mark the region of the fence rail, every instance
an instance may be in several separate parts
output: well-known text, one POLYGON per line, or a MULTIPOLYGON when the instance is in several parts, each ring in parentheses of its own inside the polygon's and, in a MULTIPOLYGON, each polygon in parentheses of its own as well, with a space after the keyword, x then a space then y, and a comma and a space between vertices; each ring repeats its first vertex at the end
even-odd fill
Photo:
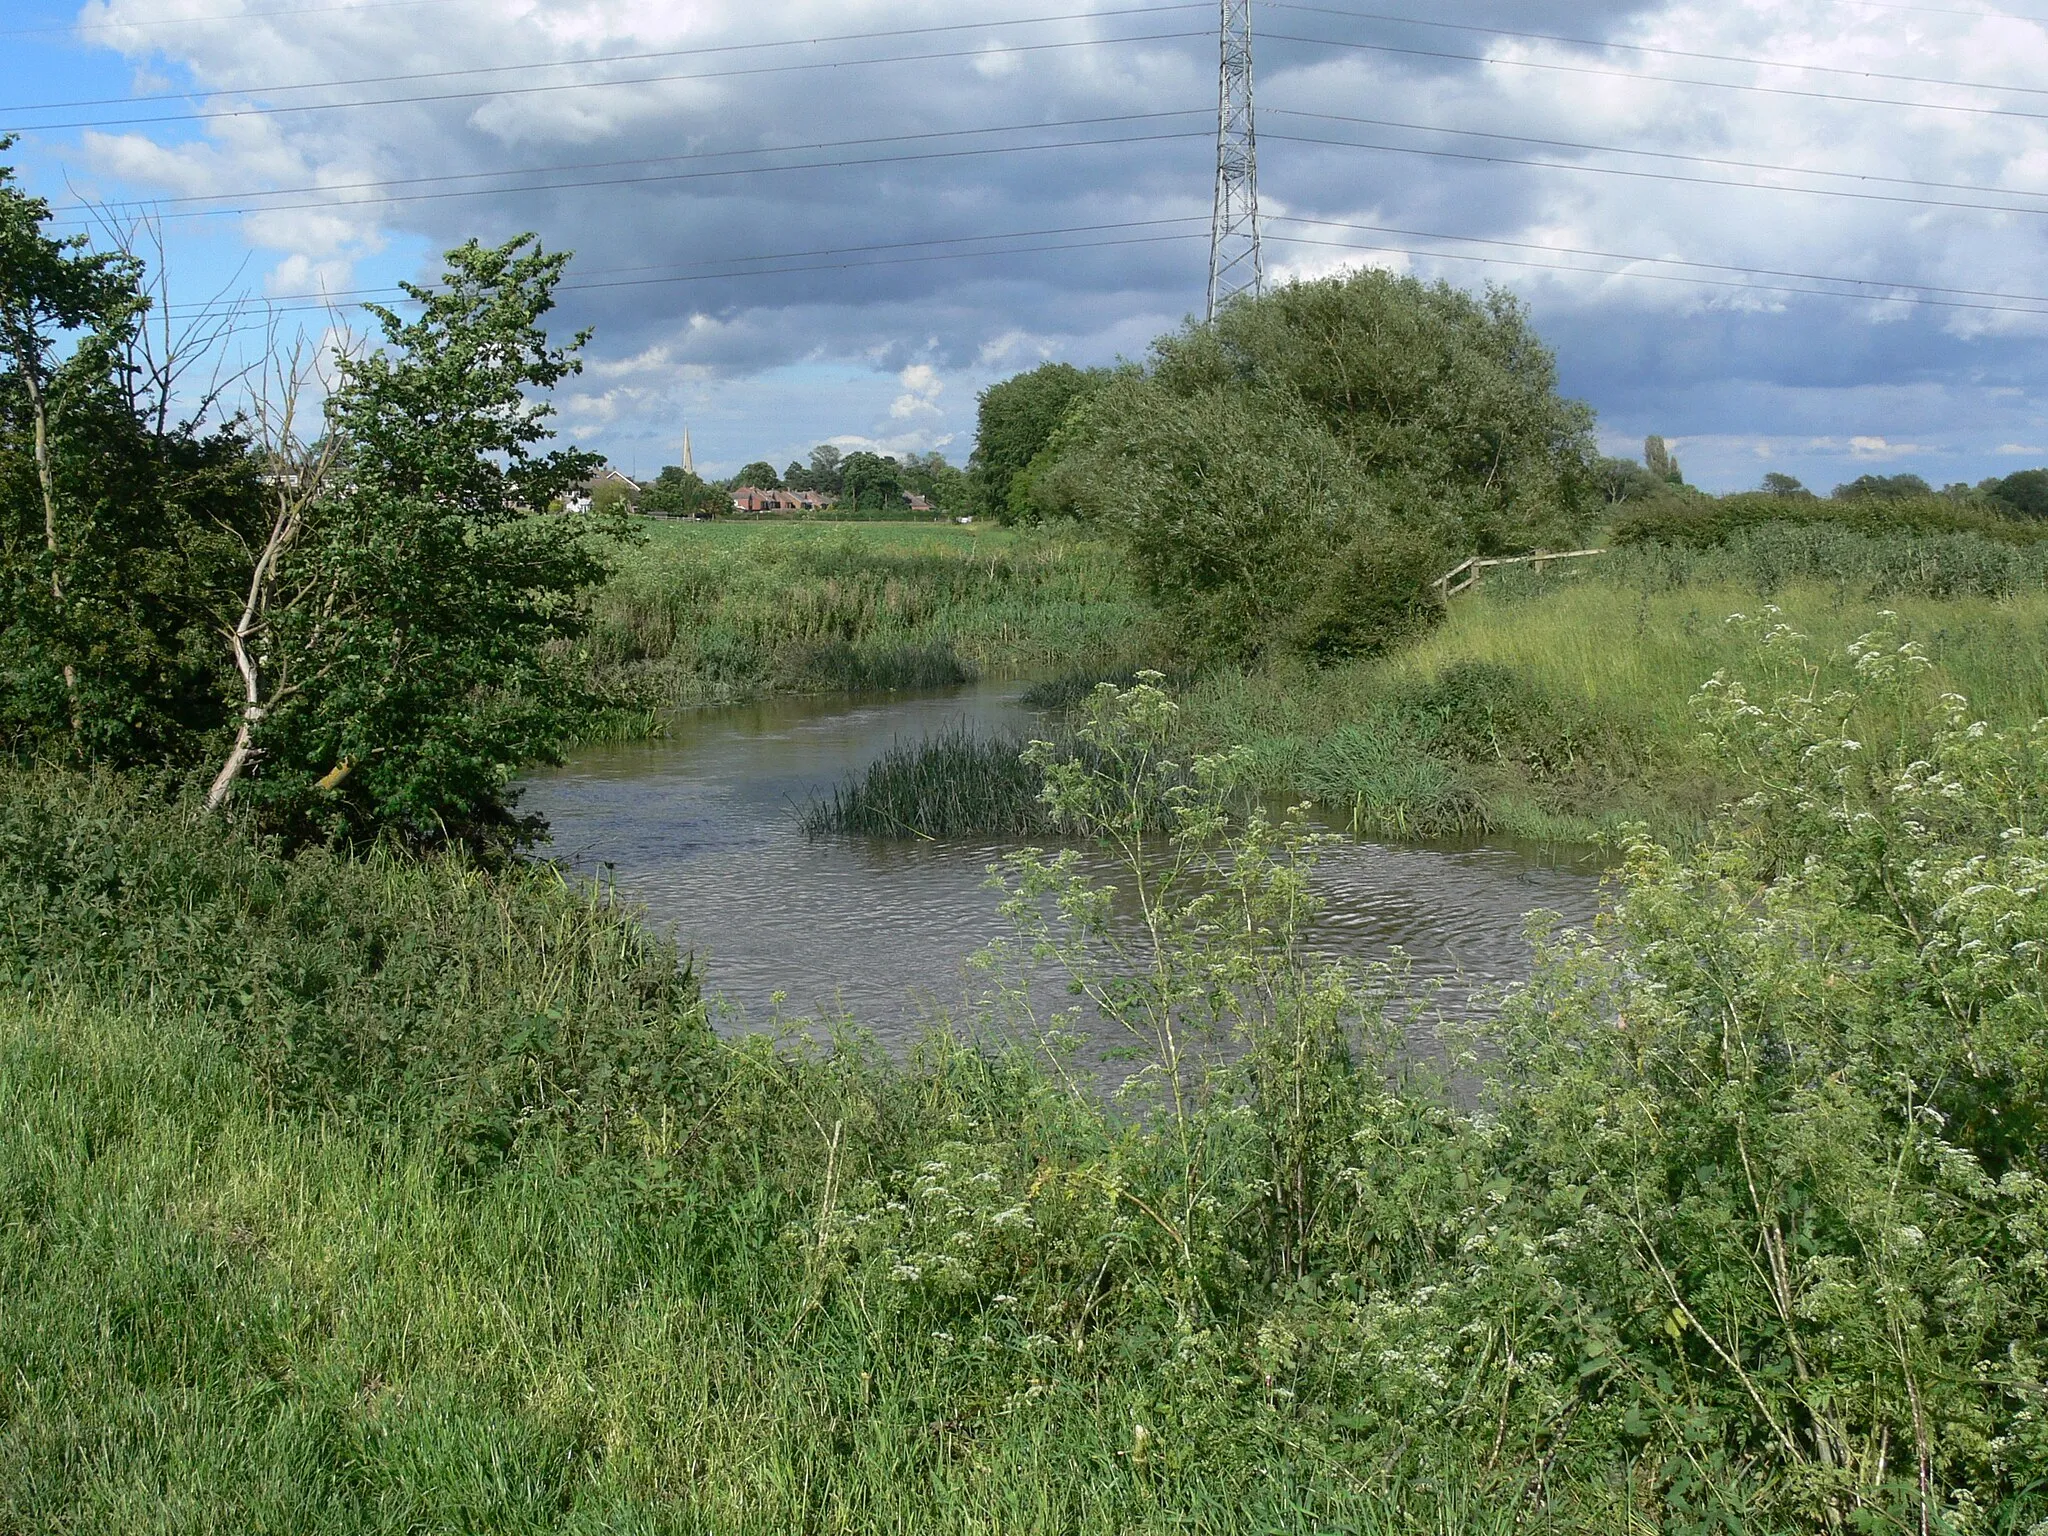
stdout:
POLYGON ((1561 552, 1539 551, 1530 555, 1514 557, 1472 557, 1438 578, 1433 584, 1445 600, 1476 585, 1487 568, 1533 562, 1539 568, 1548 561, 1575 559, 1603 555, 1609 550, 1601 548, 1561 552))

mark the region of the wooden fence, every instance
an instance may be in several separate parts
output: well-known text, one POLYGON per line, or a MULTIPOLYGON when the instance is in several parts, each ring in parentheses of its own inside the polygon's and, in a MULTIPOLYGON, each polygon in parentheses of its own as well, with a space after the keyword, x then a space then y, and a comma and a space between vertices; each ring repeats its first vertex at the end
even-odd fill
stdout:
POLYGON ((1540 569, 1547 561, 1575 559, 1603 555, 1609 551, 1605 549, 1586 549, 1576 551, 1558 552, 1540 551, 1530 555, 1511 557, 1471 557, 1437 579, 1433 584, 1445 600, 1477 585, 1485 569, 1499 566, 1532 563, 1540 569))

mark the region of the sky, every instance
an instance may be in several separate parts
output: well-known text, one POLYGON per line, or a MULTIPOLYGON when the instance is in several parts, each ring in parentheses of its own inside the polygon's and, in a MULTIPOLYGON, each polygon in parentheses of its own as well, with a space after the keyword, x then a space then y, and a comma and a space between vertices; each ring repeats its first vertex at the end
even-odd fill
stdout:
MULTIPOLYGON (((575 254, 560 296, 559 335, 590 327, 585 370, 558 394, 563 435, 643 477, 678 459, 686 425, 705 474, 803 457, 814 443, 967 457, 979 390, 1036 363, 1132 360, 1204 305, 1216 111, 1216 4, 950 0, 10 0, 0 11, 0 129, 22 136, 7 157, 66 229, 152 228, 180 320, 241 300, 242 342, 361 321, 353 306, 431 277, 447 247, 528 233, 575 254)), ((1940 485, 2048 463, 2047 85, 2048 20, 1962 0, 1722 0, 1707 5, 1588 0, 1254 0, 1259 185, 1269 283, 1371 265, 1520 296, 1558 360, 1563 389, 1596 408, 1605 451, 1634 454, 1651 431, 1668 439, 1692 482, 1725 492, 1786 472, 1821 490, 1862 474, 1915 472, 1940 485)))

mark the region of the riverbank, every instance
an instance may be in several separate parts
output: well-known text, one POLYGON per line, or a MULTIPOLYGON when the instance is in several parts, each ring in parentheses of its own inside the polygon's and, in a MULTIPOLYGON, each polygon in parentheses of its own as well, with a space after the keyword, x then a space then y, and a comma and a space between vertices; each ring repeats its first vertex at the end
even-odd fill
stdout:
MULTIPOLYGON (((1743 669, 1761 633, 1781 623, 1811 638, 1819 656, 1809 685, 1825 694, 1855 680, 1848 644, 1878 629, 1924 645, 1941 688, 1972 698, 1989 724, 2021 728, 2048 714, 2048 592, 1949 597, 1844 595, 1838 587, 1806 583, 1760 593, 1754 585, 1718 580, 1652 590, 1586 571, 1541 583, 1500 583, 1455 598, 1442 626, 1391 656, 1318 669, 1303 666, 1227 672, 1200 679, 1183 695, 1190 730, 1202 744, 1244 743, 1255 781, 1275 796, 1304 796, 1363 835, 1438 836, 1488 832, 1540 842, 1614 841, 1629 823, 1648 823, 1663 838, 1690 839, 1735 787, 1724 766, 1698 751, 1697 689, 1718 674, 1743 669)), ((1881 733, 1886 723, 1866 716, 1858 729, 1881 733)))
MULTIPOLYGON (((1992 725, 2021 726, 2048 713, 2048 555, 1965 533, 1871 535, 1826 524, 1741 530, 1709 551, 1650 544, 1567 566, 1504 572, 1451 601, 1445 623, 1385 656, 1317 666, 1295 661, 1193 673, 1178 660, 1164 626, 1123 575, 1112 548, 1079 532, 897 524, 844 529, 710 525, 659 528, 601 597, 594 646, 604 676, 650 709, 623 733, 651 727, 661 709, 780 692, 950 685, 980 668, 1044 676, 1034 701, 1056 712, 1081 699, 1094 680, 1157 665, 1182 704, 1183 752, 1243 747, 1254 787, 1276 800, 1312 799, 1322 815, 1360 835, 1404 840, 1496 835, 1545 844, 1615 843, 1625 826, 1644 822, 1669 839, 1692 838, 1731 789, 1719 766, 1696 752, 1695 689, 1742 659, 1763 627, 1783 622, 1820 643, 1817 686, 1831 689, 1852 677, 1846 644, 1886 625, 1923 642, 1944 686, 1975 699, 1992 725)), ((897 801, 944 765, 921 765, 908 743, 873 786, 841 822, 949 835, 1001 834, 1030 819, 1036 790, 1019 793, 1006 768, 948 788, 943 826, 907 817, 897 801)), ((964 761, 973 749, 950 741, 933 749, 964 761)))
MULTIPOLYGON (((24 1533, 181 1526, 349 1533, 391 1529, 1048 1532, 1567 1531, 1645 1527, 2026 1529, 2039 1518, 2042 1191, 2021 1172, 2039 1158, 2044 1097, 2041 857, 2042 742, 1958 729, 1895 645, 1857 672, 1865 706, 1897 712, 1897 741, 1851 742, 1800 694, 1757 689, 1766 714, 1715 706, 1716 752, 1752 795, 1695 859, 1637 846, 1600 933, 1546 944, 1533 982, 1462 1042, 1487 1084, 1480 1114, 1401 1048, 1411 999, 1393 976, 1332 966, 1297 941, 1307 872, 1288 829, 1217 821, 1223 802, 1197 791, 1191 839, 1121 899, 1149 903, 1132 951, 1101 925, 1116 908, 1098 873, 1030 857, 1010 868, 1024 946, 1061 955, 1138 1051, 1122 1110, 1065 1078, 1056 1029, 1032 1056, 972 1050, 942 1032, 896 1063, 843 1027, 832 1053, 715 1038, 678 956, 611 903, 530 866, 482 872, 453 857, 281 855, 136 779, 0 774, 0 1527, 24 1533)), ((1128 786, 1170 772, 1171 704, 1142 689, 1096 707, 1101 758, 1061 780, 1061 800, 1089 842, 1114 835, 1128 786)))
POLYGON ((624 554, 615 577, 597 594, 588 645, 595 680, 629 705, 620 734, 633 734, 635 712, 649 725, 662 711, 773 694, 924 688, 967 682, 980 673, 1034 673, 1118 665, 1160 646, 1156 621, 1104 543, 1072 531, 1036 531, 944 523, 719 523, 649 523, 644 544, 624 554))

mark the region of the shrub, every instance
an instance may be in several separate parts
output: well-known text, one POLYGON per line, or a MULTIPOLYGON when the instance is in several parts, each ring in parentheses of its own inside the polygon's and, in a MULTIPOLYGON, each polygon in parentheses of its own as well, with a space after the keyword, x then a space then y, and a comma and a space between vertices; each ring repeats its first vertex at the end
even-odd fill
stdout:
POLYGON ((1149 371, 1119 373, 1075 406, 1046 451, 1056 461, 1033 471, 1035 494, 1099 520, 1122 538, 1151 597, 1171 614, 1192 653, 1232 661, 1268 651, 1327 659, 1378 652, 1433 621, 1430 584, 1462 554, 1565 540, 1585 525, 1597 498, 1588 412, 1556 394, 1554 363, 1511 298, 1493 293, 1483 300, 1379 272, 1288 285, 1260 299, 1233 302, 1214 321, 1156 341, 1149 371))
POLYGON ((2048 529, 2006 516, 1996 509, 1936 496, 1912 497, 1803 498, 1752 492, 1717 498, 1660 499, 1638 505, 1615 522, 1614 541, 1621 544, 1664 542, 1705 549, 1725 543, 1740 530, 1769 523, 1834 524, 1866 535, 1971 533, 2004 543, 2029 544, 2048 538, 2048 529))
POLYGON ((82 993, 112 1007, 148 1005, 216 1027, 249 1063, 274 1103, 338 1109, 415 1124, 465 1165, 497 1157, 531 1135, 559 1131, 593 1148, 621 1134, 635 1115, 696 1103, 708 1035, 693 976, 669 944, 600 892, 572 890, 549 870, 514 865, 490 873, 453 854, 418 860, 382 852, 360 857, 317 849, 290 857, 135 781, 55 773, 0 775, 0 981, 31 997, 82 993))

